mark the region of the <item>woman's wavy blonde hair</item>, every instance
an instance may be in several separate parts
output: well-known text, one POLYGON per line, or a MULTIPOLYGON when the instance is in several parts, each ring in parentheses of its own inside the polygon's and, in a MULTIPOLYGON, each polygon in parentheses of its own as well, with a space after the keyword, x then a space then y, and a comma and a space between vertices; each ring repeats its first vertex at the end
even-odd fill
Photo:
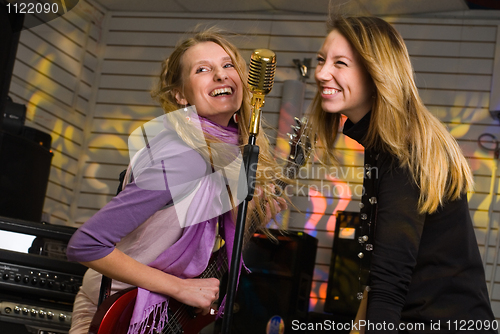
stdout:
MULTIPOLYGON (((183 55, 190 48, 200 43, 209 42, 215 43, 222 47, 230 57, 243 83, 247 76, 246 63, 237 48, 227 40, 219 29, 213 27, 196 33, 178 44, 172 53, 162 64, 162 68, 157 86, 151 94, 161 105, 169 121, 174 127, 179 135, 185 142, 196 150, 208 161, 227 161, 227 150, 223 152, 209 148, 222 141, 204 132, 204 139, 193 136, 193 128, 177 113, 172 112, 186 106, 178 104, 175 93, 183 88, 183 55), (216 155, 226 155, 221 157, 216 155)), ((246 224, 247 230, 253 229, 251 225, 256 223, 258 228, 263 229, 265 213, 263 209, 263 203, 269 202, 278 196, 268 187, 272 184, 276 185, 280 182, 286 180, 272 155, 268 138, 260 125, 260 130, 256 140, 259 150, 258 168, 256 172, 256 185, 261 188, 255 192, 253 200, 257 209, 257 217, 249 211, 246 224)), ((251 94, 247 86, 243 84, 243 99, 242 104, 238 112, 238 122, 239 144, 240 148, 247 144, 249 133, 249 122, 252 112, 250 102, 251 94)), ((272 218, 275 218, 276 212, 274 205, 270 206, 272 218)), ((215 169, 223 168, 228 166, 214 166, 215 169)))
MULTIPOLYGON (((372 17, 331 17, 327 24, 329 32, 336 30, 347 39, 360 56, 362 62, 374 83, 376 94, 373 100, 370 125, 365 138, 367 148, 388 152, 397 158, 401 166, 407 167, 420 190, 420 196, 418 206, 421 213, 434 213, 444 201, 457 199, 473 186, 472 172, 456 141, 438 119, 428 111, 421 100, 414 79, 414 74, 409 55, 403 39, 393 26, 380 18, 372 17)), ((319 139, 325 147, 328 157, 335 160, 333 152, 341 115, 337 113, 328 113, 321 109, 321 97, 318 91, 313 101, 311 108, 311 121, 319 139)))

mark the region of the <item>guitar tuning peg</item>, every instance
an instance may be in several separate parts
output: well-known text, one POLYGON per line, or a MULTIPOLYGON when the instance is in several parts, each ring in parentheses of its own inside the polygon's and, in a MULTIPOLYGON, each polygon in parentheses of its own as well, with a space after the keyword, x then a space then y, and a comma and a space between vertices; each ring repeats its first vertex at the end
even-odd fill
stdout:
POLYGON ((301 120, 299 118, 295 117, 294 118, 294 119, 298 126, 299 125, 301 124, 301 120))

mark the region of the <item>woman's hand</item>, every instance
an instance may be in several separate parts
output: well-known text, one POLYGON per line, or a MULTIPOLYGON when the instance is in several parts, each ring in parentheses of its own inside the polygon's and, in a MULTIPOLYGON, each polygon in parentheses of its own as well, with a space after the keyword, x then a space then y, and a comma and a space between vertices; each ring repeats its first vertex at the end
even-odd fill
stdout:
MULTIPOLYGON (((274 195, 275 193, 275 184, 268 184, 265 190, 260 186, 256 186, 255 191, 257 195, 262 200, 266 199, 264 195, 266 191, 274 195)), ((287 209, 287 205, 285 199, 277 197, 272 200, 272 203, 274 206, 275 213, 277 214, 283 210, 287 209)), ((270 204, 267 200, 264 206, 266 216, 265 217, 265 225, 273 218, 271 209, 270 208, 270 204)), ((255 201, 251 200, 248 206, 248 211, 251 212, 255 209, 255 201)))
POLYGON ((180 279, 178 293, 172 296, 173 298, 182 303, 196 308, 204 315, 208 314, 211 310, 216 308, 216 304, 219 298, 219 287, 220 283, 218 279, 214 278, 196 278, 194 279, 180 279))
MULTIPOLYGON (((275 198, 277 199, 273 199, 274 208, 276 213, 277 214, 283 210, 286 210, 288 207, 286 203, 285 199, 284 199, 280 197, 275 198)), ((266 222, 268 222, 271 220, 272 216, 269 202, 267 202, 265 206, 266 210, 266 222)))
POLYGON ((213 302, 218 300, 219 294, 219 280, 215 278, 199 279, 182 279, 141 263, 132 258, 115 248, 112 252, 103 258, 87 262, 81 263, 99 272, 112 279, 115 279, 132 285, 141 287, 147 290, 166 295, 171 297, 182 303, 198 308, 204 314, 208 313, 213 302))

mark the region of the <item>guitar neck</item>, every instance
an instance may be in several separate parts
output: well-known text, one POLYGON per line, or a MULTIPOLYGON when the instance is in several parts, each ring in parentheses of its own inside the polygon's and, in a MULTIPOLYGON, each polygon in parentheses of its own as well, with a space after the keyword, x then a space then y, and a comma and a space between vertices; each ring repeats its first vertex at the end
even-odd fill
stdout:
MULTIPOLYGON (((223 247, 217 251, 222 253, 218 256, 215 254, 212 256, 216 259, 214 261, 210 261, 210 264, 200 277, 204 278, 213 277, 221 279, 222 277, 228 269, 228 259, 227 254, 224 247, 223 247), (218 257, 220 261, 217 260, 218 257)), ((244 244, 251 239, 254 233, 258 230, 260 221, 257 217, 258 217, 257 209, 254 209, 253 213, 250 215, 251 219, 249 223, 248 227, 245 232, 244 239, 244 244)), ((297 171, 300 166, 292 162, 288 162, 285 168, 286 178, 291 179, 295 178, 297 171)), ((281 179, 277 179, 276 183, 280 188, 282 192, 288 184, 288 183, 281 179)), ((261 208, 265 213, 266 207, 265 201, 260 201, 261 208)))
MULTIPOLYGON (((280 189, 275 192, 279 196, 289 184, 283 180, 286 179, 290 180, 296 178, 299 168, 304 165, 310 153, 311 145, 308 138, 303 138, 305 131, 304 127, 307 123, 307 119, 299 120, 296 117, 296 121, 299 126, 294 127, 295 134, 291 136, 290 146, 291 144, 290 154, 287 163, 284 167, 284 173, 285 178, 276 180, 275 183, 280 189)), ((222 251, 222 254, 215 256, 219 261, 210 261, 209 265, 202 275, 201 277, 215 277, 219 279, 223 276, 228 269, 228 260, 226 251, 222 251)), ((244 233, 243 244, 246 244, 257 230, 261 227, 261 222, 256 208, 249 216, 250 220, 248 223, 248 227, 244 233)), ((264 212, 266 212, 266 201, 260 201, 260 209, 264 212)), ((219 252, 224 249, 222 247, 219 252)))

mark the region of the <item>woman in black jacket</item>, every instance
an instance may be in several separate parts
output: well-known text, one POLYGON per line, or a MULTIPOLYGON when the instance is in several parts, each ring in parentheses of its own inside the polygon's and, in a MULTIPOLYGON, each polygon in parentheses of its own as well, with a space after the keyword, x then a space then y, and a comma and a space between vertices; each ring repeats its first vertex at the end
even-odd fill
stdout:
POLYGON ((373 17, 337 18, 329 22, 330 31, 318 55, 318 63, 315 73, 318 90, 312 105, 311 120, 313 130, 325 147, 326 154, 334 158, 334 145, 342 114, 347 118, 342 132, 365 147, 364 191, 361 205, 360 260, 362 285, 368 286, 366 314, 359 329, 366 332, 419 333, 455 332, 465 329, 477 333, 497 333, 497 325, 492 312, 486 287, 484 270, 468 208, 467 193, 473 182, 471 170, 457 143, 437 118, 428 111, 419 97, 409 56, 404 41, 397 31, 386 21, 373 17))

